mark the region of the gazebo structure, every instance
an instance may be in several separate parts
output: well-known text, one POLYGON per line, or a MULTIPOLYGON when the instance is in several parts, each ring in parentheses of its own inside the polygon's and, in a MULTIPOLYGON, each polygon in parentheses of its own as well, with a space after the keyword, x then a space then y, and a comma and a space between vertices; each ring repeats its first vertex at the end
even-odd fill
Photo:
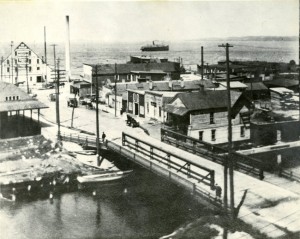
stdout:
POLYGON ((12 138, 26 136, 37 135, 41 133, 41 127, 39 117, 40 113, 40 109, 47 108, 49 107, 33 98, 21 89, 14 85, 9 83, 4 82, 0 82, 0 139, 12 138), (32 115, 34 111, 37 111, 37 119, 33 119, 32 115))

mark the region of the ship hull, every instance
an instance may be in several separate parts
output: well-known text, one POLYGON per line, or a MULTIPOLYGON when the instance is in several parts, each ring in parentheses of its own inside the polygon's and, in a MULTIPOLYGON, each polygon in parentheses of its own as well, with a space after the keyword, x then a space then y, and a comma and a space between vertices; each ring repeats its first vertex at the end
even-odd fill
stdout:
POLYGON ((169 46, 151 46, 147 47, 149 46, 145 46, 141 48, 141 51, 167 51, 169 50, 169 46))

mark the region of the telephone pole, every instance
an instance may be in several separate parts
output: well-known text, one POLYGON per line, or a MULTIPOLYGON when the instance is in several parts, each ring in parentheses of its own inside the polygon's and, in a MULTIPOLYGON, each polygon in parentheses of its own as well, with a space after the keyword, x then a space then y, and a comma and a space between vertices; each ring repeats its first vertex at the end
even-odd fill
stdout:
POLYGON ((1 58, 1 81, 3 81, 3 55, 1 58))
POLYGON ((226 70, 227 92, 227 98, 228 120, 228 155, 227 160, 225 157, 224 166, 224 203, 225 209, 226 211, 228 206, 227 195, 227 190, 228 167, 229 165, 229 170, 230 192, 230 205, 232 217, 233 218, 235 217, 234 200, 234 173, 233 169, 234 163, 232 152, 232 132, 231 111, 231 105, 230 84, 230 78, 229 57, 229 47, 234 47, 228 43, 224 44, 218 46, 226 49, 226 70))
POLYGON ((203 46, 201 46, 201 80, 203 80, 204 70, 204 66, 203 51, 203 46))
MULTIPOLYGON (((95 68, 95 77, 96 83, 95 81, 96 89, 96 137, 97 155, 97 164, 99 167, 101 163, 100 160, 100 150, 99 129, 99 109, 98 105, 99 101, 99 90, 98 75, 97 77, 98 71, 98 66, 96 63, 95 68)), ((93 76, 92 78, 92 83, 93 81, 93 76)))
POLYGON ((60 143, 60 115, 59 104, 60 84, 60 73, 59 66, 60 60, 58 57, 57 62, 57 75, 56 84, 57 82, 56 87, 57 91, 56 98, 56 119, 58 127, 58 142, 60 143))
POLYGON ((11 70, 12 68, 11 72, 12 80, 12 84, 14 84, 13 73, 14 70, 13 65, 13 41, 11 41, 11 70))
POLYGON ((117 106, 117 66, 115 62, 115 116, 116 118, 117 106))

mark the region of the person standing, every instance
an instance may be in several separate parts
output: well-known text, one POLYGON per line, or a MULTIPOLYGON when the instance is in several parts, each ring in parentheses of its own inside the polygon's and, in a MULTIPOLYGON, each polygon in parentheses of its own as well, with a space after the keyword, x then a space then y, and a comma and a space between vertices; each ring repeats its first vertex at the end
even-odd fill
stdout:
POLYGON ((106 137, 106 135, 104 131, 102 134, 102 142, 104 142, 106 137))

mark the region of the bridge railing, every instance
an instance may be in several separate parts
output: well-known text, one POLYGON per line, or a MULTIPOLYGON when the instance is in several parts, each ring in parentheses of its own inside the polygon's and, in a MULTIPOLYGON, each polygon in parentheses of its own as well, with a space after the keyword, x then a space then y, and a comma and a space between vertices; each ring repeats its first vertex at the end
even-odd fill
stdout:
MULTIPOLYGON (((167 129, 161 128, 161 141, 166 142, 173 145, 176 145, 176 147, 184 149, 198 155, 205 156, 209 159, 220 164, 224 164, 224 159, 227 155, 227 150, 218 146, 202 141, 196 139, 167 129)), ((264 166, 262 162, 255 158, 237 153, 236 151, 231 154, 233 158, 234 156, 235 168, 248 174, 252 174, 259 177, 262 180, 264 177, 263 173, 264 169, 264 166)))
MULTIPOLYGON (((77 143, 82 145, 87 146, 95 147, 96 145, 96 137, 88 136, 84 136, 79 134, 71 133, 66 133, 62 132, 61 135, 61 139, 67 141, 77 143)), ((100 143, 100 138, 99 141, 100 143)))
POLYGON ((194 179, 198 181, 198 183, 203 183, 210 186, 213 190, 215 185, 215 171, 199 164, 199 163, 193 161, 176 154, 169 150, 160 147, 144 139, 141 139, 123 132, 122 135, 122 145, 131 148, 145 156, 148 157, 150 161, 155 161, 166 166, 170 170, 176 171, 178 173, 182 173, 189 178, 194 179))
POLYGON ((179 185, 184 186, 185 188, 190 190, 192 194, 198 196, 198 197, 208 201, 214 205, 218 207, 222 207, 222 201, 217 199, 214 194, 209 191, 202 188, 196 185, 196 183, 190 181, 184 175, 180 175, 175 172, 173 172, 165 167, 159 164, 155 164, 151 161, 145 164, 145 160, 142 156, 135 152, 133 152, 128 149, 118 145, 115 143, 107 140, 107 147, 111 150, 136 163, 156 174, 167 179, 167 180, 171 180, 175 182, 179 185))

